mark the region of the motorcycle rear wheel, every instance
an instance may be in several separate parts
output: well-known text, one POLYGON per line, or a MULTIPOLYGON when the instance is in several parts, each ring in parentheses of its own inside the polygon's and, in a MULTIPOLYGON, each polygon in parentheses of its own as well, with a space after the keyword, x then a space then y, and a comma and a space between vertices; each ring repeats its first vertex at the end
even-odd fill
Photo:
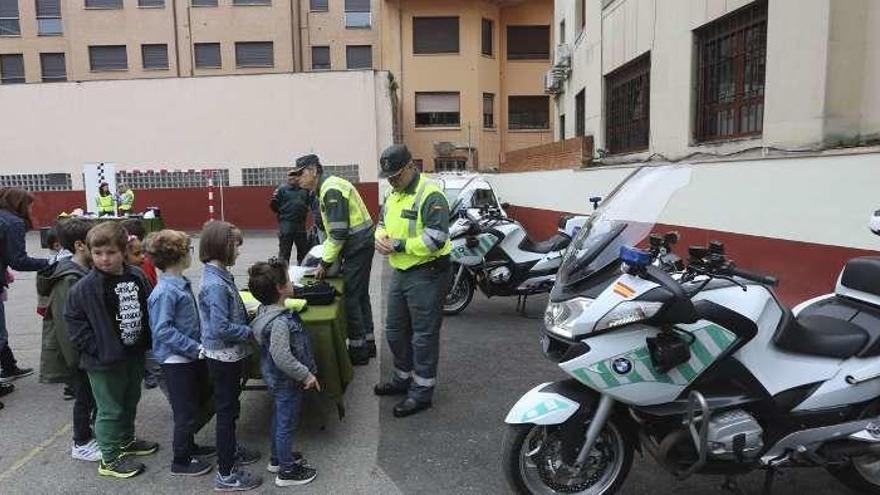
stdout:
MULTIPOLYGON (((872 455, 868 455, 854 458, 844 465, 838 467, 828 468, 828 472, 845 485, 859 493, 880 495, 880 456, 872 455)), ((866 408, 860 417, 872 417, 877 416, 880 411, 880 402, 874 402, 866 408)))
POLYGON ((620 490, 632 465, 634 448, 627 440, 621 429, 612 417, 600 434, 585 467, 580 471, 564 465, 559 457, 557 448, 559 428, 532 424, 508 425, 503 444, 503 467, 507 481, 516 493, 535 495, 542 494, 612 495, 620 490))
POLYGON ((458 285, 453 293, 453 285, 455 281, 455 277, 458 272, 459 265, 454 265, 451 273, 449 285, 443 304, 443 314, 447 316, 455 315, 460 313, 465 310, 472 300, 475 290, 475 284, 471 275, 466 270, 461 276, 458 285))

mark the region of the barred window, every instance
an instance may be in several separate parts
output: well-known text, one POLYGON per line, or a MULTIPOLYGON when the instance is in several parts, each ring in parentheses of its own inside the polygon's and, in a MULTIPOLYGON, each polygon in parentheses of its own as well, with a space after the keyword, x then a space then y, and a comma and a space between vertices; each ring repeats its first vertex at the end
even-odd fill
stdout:
POLYGON ((117 171, 117 183, 124 183, 136 190, 141 189, 165 189, 174 188, 207 187, 209 178, 213 176, 214 186, 229 186, 229 171, 225 169, 216 169, 211 172, 204 170, 163 170, 133 170, 117 171))
POLYGON ((18 174, 0 175, 0 188, 11 187, 15 187, 22 188, 29 191, 63 191, 72 190, 72 181, 70 173, 44 173, 40 174, 18 174))
POLYGON ((764 96, 766 60, 767 3, 758 1, 695 31, 695 38, 698 68, 696 86, 697 109, 695 127, 695 137, 698 142, 761 135, 763 126, 764 96))
MULTIPOLYGON (((277 186, 287 182, 287 173, 291 167, 247 167, 242 169, 242 182, 244 186, 277 186)), ((353 183, 360 183, 359 172, 359 165, 356 164, 352 165, 324 165, 323 167, 325 176, 334 175, 345 179, 353 183)))
POLYGON ((606 76, 606 138, 608 150, 612 153, 632 152, 647 149, 649 144, 650 106, 650 54, 645 54, 606 76))

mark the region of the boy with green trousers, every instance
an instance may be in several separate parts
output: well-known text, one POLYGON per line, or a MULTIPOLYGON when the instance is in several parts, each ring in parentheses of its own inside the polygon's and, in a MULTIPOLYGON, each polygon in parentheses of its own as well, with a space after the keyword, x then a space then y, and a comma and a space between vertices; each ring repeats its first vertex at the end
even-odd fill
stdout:
POLYGON ((87 372, 97 407, 95 433, 102 457, 98 470, 100 475, 124 478, 136 476, 144 470, 144 465, 131 456, 154 454, 158 449, 157 443, 136 439, 134 425, 144 372, 145 352, 151 345, 147 303, 150 287, 144 276, 123 263, 129 234, 117 222, 104 222, 91 229, 86 238, 94 268, 71 289, 64 313, 70 340, 80 353, 80 367, 87 372))

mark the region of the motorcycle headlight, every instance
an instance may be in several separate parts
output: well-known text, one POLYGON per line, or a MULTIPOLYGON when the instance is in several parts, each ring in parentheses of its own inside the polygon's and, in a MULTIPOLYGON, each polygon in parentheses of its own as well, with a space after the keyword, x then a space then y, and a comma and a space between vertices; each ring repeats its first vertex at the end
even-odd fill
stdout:
POLYGON ((559 302, 550 302, 547 307, 544 318, 545 326, 548 332, 570 339, 574 338, 574 323, 577 319, 594 300, 586 298, 575 298, 570 300, 559 302))
POLYGON ((658 313, 663 306, 662 302, 624 301, 616 306, 598 321, 594 330, 596 331, 614 328, 630 324, 649 319, 658 313))

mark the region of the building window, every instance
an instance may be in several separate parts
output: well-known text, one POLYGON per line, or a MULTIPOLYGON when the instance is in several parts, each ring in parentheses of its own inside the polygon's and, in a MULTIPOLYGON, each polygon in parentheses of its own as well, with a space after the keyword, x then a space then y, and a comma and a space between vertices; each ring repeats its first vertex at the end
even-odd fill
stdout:
POLYGON ((65 53, 41 53, 40 56, 42 79, 43 82, 60 82, 67 81, 65 59, 65 53))
POLYGON ((345 0, 345 28, 371 28, 371 11, 370 0, 345 0))
POLYGON ((312 70, 331 70, 330 47, 328 46, 314 46, 311 48, 312 60, 312 70))
POLYGON ((416 93, 416 127, 456 127, 460 125, 460 96, 458 92, 437 92, 429 93, 416 93))
POLYGON ((346 59, 347 69, 372 69, 372 45, 352 45, 346 47, 346 59))
POLYGON ((191 0, 191 5, 194 7, 218 7, 218 0, 191 0))
POLYGON ((85 0, 85 7, 88 9, 123 9, 123 0, 85 0))
POLYGON ((238 6, 267 6, 271 5, 271 0, 233 0, 233 5, 238 6))
POLYGON ((0 55, 0 84, 18 84, 25 83, 25 76, 23 54, 6 54, 4 55, 0 55))
POLYGON ((419 172, 424 172, 424 163, 423 159, 413 159, 412 161, 414 165, 419 172))
POLYGON ((63 34, 63 29, 61 17, 61 9, 60 0, 36 0, 36 12, 38 35, 45 36, 59 35, 63 34))
MULTIPOLYGON (((242 175, 242 184, 245 186, 276 186, 280 184, 286 184, 290 167, 246 167, 241 169, 242 175)), ((359 165, 354 164, 352 165, 323 165, 324 175, 328 176, 332 175, 343 178, 352 183, 356 183, 360 182, 359 169, 359 165)))
POLYGON ((550 119, 549 96, 541 95, 543 96, 510 96, 508 99, 508 128, 514 130, 537 129, 545 130, 550 128, 550 119))
POLYGON ((459 53, 459 17, 418 17, 413 19, 413 50, 415 54, 459 53))
POLYGON ((623 66, 605 77, 606 95, 606 139, 608 148, 611 153, 633 152, 647 149, 649 144, 650 104, 650 54, 648 53, 623 66))
POLYGON ((236 64, 237 68, 269 68, 274 67, 274 55, 273 42, 235 42, 235 48, 236 64))
POLYGON ((461 158, 440 157, 435 159, 434 170, 436 172, 462 172, 467 170, 467 159, 461 158))
POLYGON ((188 170, 166 170, 127 170, 117 171, 117 183, 124 183, 136 190, 150 189, 197 188, 207 187, 211 178, 215 186, 229 187, 229 169, 214 169, 210 171, 192 169, 188 170))
POLYGON ((328 0, 310 0, 310 12, 325 12, 329 11, 328 0))
POLYGON ((560 21, 559 30, 559 44, 563 44, 566 43, 566 23, 564 19, 560 21))
POLYGON ((493 34, 494 30, 492 21, 487 19, 482 19, 482 41, 481 45, 482 49, 482 54, 488 56, 493 56, 493 34))
POLYGON ((576 114, 575 131, 575 136, 585 136, 585 89, 583 89, 575 96, 575 110, 576 114))
POLYGON ((20 24, 18 0, 0 0, 0 36, 20 36, 20 24))
POLYGON ((124 71, 128 69, 127 60, 126 45, 106 45, 104 46, 89 46, 89 58, 91 71, 124 71))
POLYGON ((73 189, 71 177, 70 173, 40 173, 38 174, 20 174, 0 175, 0 188, 7 188, 12 187, 21 188, 31 192, 36 191, 68 191, 73 189))
POLYGON ((145 70, 167 70, 169 67, 167 45, 165 44, 146 44, 141 45, 142 65, 145 70))
POLYGON ((138 7, 143 8, 165 8, 165 0, 138 0, 138 7))
POLYGON ((507 31, 507 58, 513 60, 546 60, 550 58, 550 26, 508 26, 507 31))
POLYGON ((766 59, 767 2, 759 2, 750 5, 695 31, 695 40, 698 65, 696 87, 697 103, 695 129, 695 137, 698 142, 761 135, 763 126, 764 97, 766 59))
POLYGON ((586 9, 586 0, 577 0, 576 7, 575 6, 576 12, 575 12, 577 24, 577 30, 576 39, 580 37, 585 28, 586 20, 586 15, 585 17, 586 9))
POLYGON ((486 129, 495 129, 494 110, 494 101, 495 95, 490 93, 483 93, 483 127, 486 129))
POLYGON ((566 139, 565 130, 566 119, 565 118, 565 114, 561 114, 559 118, 559 130, 560 140, 564 140, 566 139))
POLYGON ((222 68, 222 61, 220 47, 220 43, 195 43, 194 48, 195 64, 196 68, 222 68))

